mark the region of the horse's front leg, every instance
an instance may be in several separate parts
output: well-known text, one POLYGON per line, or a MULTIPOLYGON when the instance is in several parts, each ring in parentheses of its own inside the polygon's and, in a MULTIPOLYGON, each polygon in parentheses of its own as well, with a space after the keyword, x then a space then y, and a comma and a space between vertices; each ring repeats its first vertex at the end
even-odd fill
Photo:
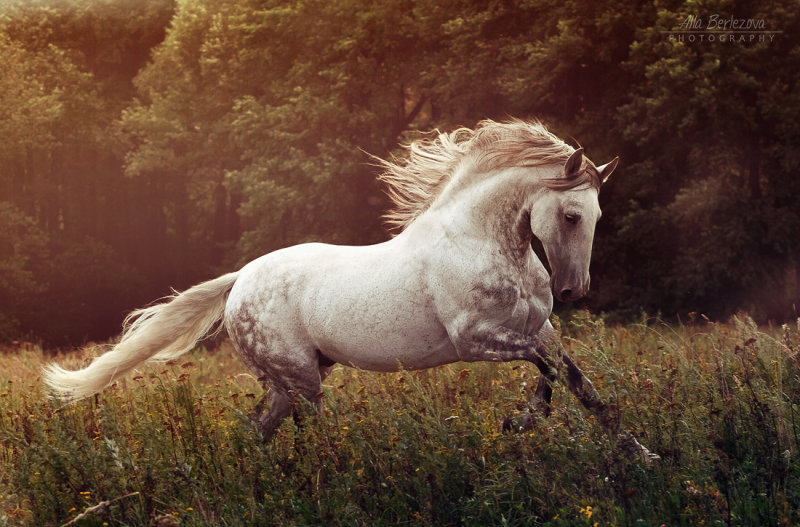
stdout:
POLYGON ((539 347, 537 355, 531 361, 536 365, 540 372, 535 392, 531 400, 528 411, 516 416, 507 418, 503 424, 503 430, 520 432, 531 429, 535 422, 535 415, 540 414, 546 417, 550 417, 552 410, 551 404, 553 384, 557 378, 557 372, 541 357, 547 353, 544 343, 553 341, 556 345, 560 344, 557 340, 552 326, 547 320, 545 325, 539 333, 537 346, 539 347))
MULTIPOLYGON (((556 357, 559 358, 565 353, 558 337, 550 321, 546 320, 543 326, 537 336, 540 343, 537 352, 538 357, 534 357, 534 363, 540 371, 541 375, 538 380, 536 390, 531 402, 531 409, 541 412, 545 417, 549 417, 551 413, 552 384, 557 379, 557 374, 542 357, 550 354, 545 344, 548 344, 557 350, 556 357)), ((526 420, 531 423, 532 419, 526 420)))
POLYGON ((533 403, 541 402, 549 405, 551 393, 550 383, 556 380, 563 382, 585 407, 593 413, 606 428, 612 423, 609 407, 604 404, 592 383, 566 353, 549 321, 536 336, 526 335, 504 327, 483 325, 480 329, 471 333, 466 345, 466 349, 462 348, 460 358, 465 361, 486 361, 505 362, 517 360, 525 360, 536 364, 542 373, 533 403))
MULTIPOLYGON (((461 359, 465 361, 488 361, 505 362, 517 360, 527 360, 537 365, 542 372, 539 383, 548 383, 543 386, 537 386, 537 394, 549 405, 550 388, 549 383, 557 379, 567 386, 584 407, 588 409, 608 432, 613 432, 614 415, 609 406, 604 403, 593 384, 566 353, 551 325, 547 322, 543 331, 534 336, 528 336, 501 326, 482 325, 471 333, 461 349, 461 359)), ((626 447, 649 462, 658 457, 644 447, 631 435, 624 432, 620 436, 626 447)), ((535 403, 538 396, 534 396, 535 403)))

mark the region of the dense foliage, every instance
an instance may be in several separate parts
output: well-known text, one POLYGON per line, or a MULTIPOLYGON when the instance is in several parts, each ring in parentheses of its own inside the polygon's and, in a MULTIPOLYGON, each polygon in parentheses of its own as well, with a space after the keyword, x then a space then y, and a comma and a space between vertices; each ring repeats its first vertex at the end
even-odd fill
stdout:
MULTIPOLYGON (((748 318, 737 319, 729 326, 715 324, 672 327, 656 322, 606 328, 602 321, 582 315, 564 326, 564 344, 619 412, 621 423, 663 459, 649 466, 630 458, 563 386, 555 389, 552 416, 537 419, 533 430, 519 434, 501 432, 502 421, 526 405, 534 390, 536 369, 531 364, 460 364, 419 372, 378 374, 337 367, 325 383, 325 411, 301 429, 286 420, 271 443, 264 446, 245 417, 262 393, 257 380, 248 375, 229 347, 195 353, 175 364, 149 367, 97 396, 62 408, 47 401, 36 378, 44 353, 29 347, 0 355, 0 525, 58 526, 82 517, 78 525, 439 525, 443 526, 744 525, 797 525, 800 521, 800 362, 800 328, 787 326, 761 332, 748 318)), ((79 362, 84 359, 73 354, 61 360, 79 362)))
POLYGON ((746 308, 760 318, 793 318, 800 303, 800 86, 800 3, 796 0, 752 2, 662 0, 658 2, 521 1, 517 2, 254 0, 6 0, 0 10, 0 339, 31 337, 50 343, 76 342, 114 335, 125 312, 168 292, 231 269, 269 250, 308 240, 361 244, 386 239, 379 216, 386 204, 365 151, 383 157, 420 130, 474 125, 481 118, 541 117, 562 137, 575 136, 598 164, 620 154, 623 164, 600 197, 605 211, 596 240, 591 308, 631 317, 642 311, 683 316, 695 310, 715 318, 746 308), (669 35, 689 16, 714 16, 763 20, 768 39, 743 42, 682 41, 669 35))

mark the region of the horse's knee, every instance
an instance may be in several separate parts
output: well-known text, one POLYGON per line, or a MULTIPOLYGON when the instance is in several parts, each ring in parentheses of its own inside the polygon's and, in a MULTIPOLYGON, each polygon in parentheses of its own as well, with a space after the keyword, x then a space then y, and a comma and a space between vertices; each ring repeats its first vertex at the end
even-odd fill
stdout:
POLYGON ((318 415, 322 411, 323 395, 321 389, 305 390, 292 391, 291 408, 291 414, 297 424, 301 425, 306 417, 318 415))
POLYGON ((280 424, 292 411, 292 406, 289 397, 278 391, 272 390, 270 395, 261 400, 256 406, 250 416, 251 420, 262 435, 265 441, 269 440, 274 434, 280 424), (269 398, 269 408, 266 409, 265 399, 269 398))
POLYGON ((552 383, 557 379, 550 364, 541 358, 534 361, 541 374, 537 382, 537 387, 531 402, 532 407, 541 411, 548 418, 551 412, 552 383))

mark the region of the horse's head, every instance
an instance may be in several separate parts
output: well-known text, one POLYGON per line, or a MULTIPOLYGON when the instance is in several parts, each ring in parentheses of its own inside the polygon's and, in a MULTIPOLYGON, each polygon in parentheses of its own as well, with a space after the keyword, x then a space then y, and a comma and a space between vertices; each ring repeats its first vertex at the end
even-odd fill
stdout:
MULTIPOLYGON (((551 270, 551 288, 554 296, 562 302, 573 301, 585 296, 589 289, 590 279, 589 269, 595 226, 601 215, 598 198, 599 188, 617 166, 618 158, 598 168, 583 156, 583 149, 579 148, 570 157, 563 167, 563 172, 556 177, 545 179, 544 189, 537 194, 535 203, 531 210, 531 228, 534 235, 542 242, 551 270)), ((560 172, 561 167, 554 168, 560 172)))

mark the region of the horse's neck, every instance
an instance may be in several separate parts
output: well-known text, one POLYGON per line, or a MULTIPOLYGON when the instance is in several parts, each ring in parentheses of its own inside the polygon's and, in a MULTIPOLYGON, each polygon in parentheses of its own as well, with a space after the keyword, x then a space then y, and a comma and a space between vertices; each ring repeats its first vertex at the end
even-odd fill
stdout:
POLYGON ((465 174, 465 179, 448 186, 428 212, 433 215, 439 214, 443 224, 456 235, 483 238, 486 244, 495 244, 506 250, 518 253, 522 256, 527 255, 532 237, 530 222, 530 211, 531 197, 540 187, 530 170, 508 169, 496 173, 484 174, 465 174))

